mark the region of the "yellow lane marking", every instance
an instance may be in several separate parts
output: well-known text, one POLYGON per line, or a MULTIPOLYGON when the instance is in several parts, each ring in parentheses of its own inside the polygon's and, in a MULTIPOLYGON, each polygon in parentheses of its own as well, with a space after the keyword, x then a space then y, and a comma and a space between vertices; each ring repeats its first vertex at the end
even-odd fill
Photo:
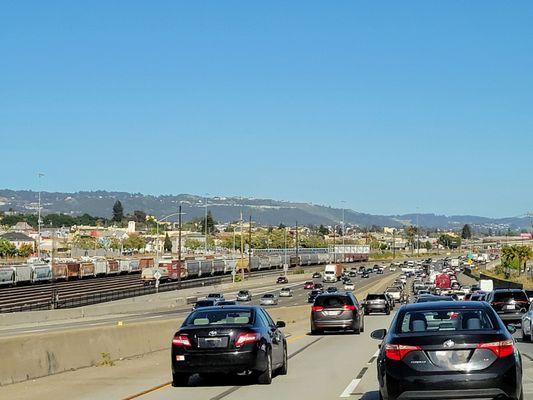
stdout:
POLYGON ((131 400, 139 398, 148 394, 150 394, 160 390, 166 388, 170 387, 172 382, 169 382, 162 384, 146 390, 131 396, 125 398, 122 400, 131 400))

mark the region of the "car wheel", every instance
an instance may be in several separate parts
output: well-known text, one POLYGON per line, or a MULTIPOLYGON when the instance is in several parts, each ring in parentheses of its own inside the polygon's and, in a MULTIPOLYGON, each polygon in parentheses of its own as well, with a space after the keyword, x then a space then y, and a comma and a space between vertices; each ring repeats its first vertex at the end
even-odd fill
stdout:
POLYGON ((257 378, 257 383, 262 384, 266 385, 271 384, 272 380, 272 361, 270 351, 267 355, 267 365, 266 370, 258 373, 257 378))
POLYGON ((359 335, 361 332, 361 323, 359 319, 359 321, 356 325, 356 323, 354 320, 353 327, 354 328, 352 328, 355 334, 359 335))
POLYGON ((172 386, 175 387, 180 387, 187 386, 189 381, 190 376, 189 374, 181 373, 173 373, 172 386))
POLYGON ((388 307, 386 310, 386 315, 390 315, 390 310, 388 307))
POLYGON ((278 374, 281 375, 287 375, 288 371, 288 358, 286 344, 284 346, 283 365, 278 369, 278 374))
POLYGON ((364 322, 364 318, 362 318, 360 323, 361 325, 360 332, 363 333, 365 329, 364 322))

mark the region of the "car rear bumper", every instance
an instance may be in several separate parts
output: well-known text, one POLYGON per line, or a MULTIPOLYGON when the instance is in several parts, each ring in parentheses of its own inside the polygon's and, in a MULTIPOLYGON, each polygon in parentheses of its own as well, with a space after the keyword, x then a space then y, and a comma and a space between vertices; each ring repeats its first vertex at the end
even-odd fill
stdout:
POLYGON ((385 399, 392 400, 401 399, 484 399, 505 398, 518 399, 521 388, 522 371, 513 357, 508 357, 508 360, 501 360, 485 370, 471 373, 460 372, 423 374, 413 370, 408 372, 403 368, 388 368, 384 380, 380 379, 380 386, 385 399))
POLYGON ((352 328, 354 325, 355 320, 317 320, 313 321, 313 319, 311 323, 315 330, 316 329, 341 329, 352 328))
POLYGON ((365 310, 368 312, 386 312, 389 307, 388 305, 384 304, 370 304, 372 305, 367 305, 365 306, 365 310))
POLYGON ((198 373, 237 373, 250 370, 254 370, 261 371, 266 369, 266 357, 263 351, 253 350, 255 351, 237 352, 230 352, 222 353, 218 352, 208 353, 203 352, 195 354, 194 353, 180 354, 185 356, 185 361, 176 361, 176 353, 172 352, 172 371, 175 373, 187 373, 191 374, 198 373))
POLYGON ((524 313, 520 312, 516 312, 504 313, 498 312, 497 314, 503 322, 517 322, 521 323, 524 313))

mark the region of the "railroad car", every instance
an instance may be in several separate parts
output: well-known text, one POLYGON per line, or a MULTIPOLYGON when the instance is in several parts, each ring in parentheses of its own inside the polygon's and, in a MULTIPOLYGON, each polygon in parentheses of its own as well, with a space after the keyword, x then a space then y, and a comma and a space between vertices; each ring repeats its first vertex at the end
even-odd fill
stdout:
POLYGON ((117 260, 107 260, 107 275, 117 275, 119 272, 119 264, 117 260))
POLYGON ((145 268, 149 268, 154 267, 154 259, 151 257, 144 257, 139 260, 139 264, 140 270, 144 269, 145 268))
POLYGON ((76 262, 68 262, 67 265, 67 280, 79 279, 80 275, 80 263, 76 262))
POLYGON ((52 265, 52 277, 54 281, 60 281, 64 280, 66 281, 68 279, 68 275, 67 264, 65 263, 58 263, 52 265))
POLYGON ((15 283, 16 285, 25 284, 29 284, 32 282, 33 270, 31 265, 16 265, 18 266, 14 266, 15 270, 15 283))
POLYGON ((300 265, 300 256, 292 255, 290 257, 289 268, 292 268, 297 266, 300 265))
POLYGON ((107 275, 107 260, 104 258, 96 258, 93 260, 95 267, 95 276, 103 276, 107 275))
POLYGON ((197 260, 187 260, 185 261, 186 273, 186 278, 189 279, 195 278, 199 277, 200 271, 200 262, 197 260))
POLYGON ((269 261, 269 265, 271 269, 275 269, 283 267, 282 266, 282 257, 279 255, 270 255, 269 257, 268 255, 269 261))
POLYGON ((213 261, 211 260, 200 260, 200 272, 199 276, 202 277, 207 277, 212 275, 213 269, 213 261))
POLYGON ((215 275, 219 275, 224 274, 225 266, 224 260, 222 259, 214 259, 213 262, 213 274, 215 275))
POLYGON ((236 268, 237 260, 235 259, 224 259, 224 274, 231 274, 236 268))
POLYGON ((90 278, 95 277, 95 264, 92 262, 82 262, 80 265, 80 270, 79 277, 82 278, 90 278))
POLYGON ((265 257, 258 257, 258 259, 259 265, 258 270, 266 270, 270 269, 270 261, 268 257, 264 256, 265 257))
POLYGON ((139 273, 141 270, 140 264, 140 260, 136 259, 132 259, 128 262, 130 262, 130 273, 139 273))
POLYGON ((310 265, 311 261, 311 255, 309 254, 302 254, 298 257, 300 257, 299 265, 303 266, 307 266, 310 265))
POLYGON ((15 271, 14 267, 10 266, 1 266, 0 269, 0 287, 8 286, 12 286, 15 285, 15 271))
POLYGON ((118 259, 119 267, 119 274, 126 274, 130 273, 130 260, 128 259, 120 259, 119 261, 118 259))
POLYGON ((50 264, 33 264, 32 266, 33 270, 32 277, 32 283, 43 283, 50 282, 52 279, 52 268, 50 264))

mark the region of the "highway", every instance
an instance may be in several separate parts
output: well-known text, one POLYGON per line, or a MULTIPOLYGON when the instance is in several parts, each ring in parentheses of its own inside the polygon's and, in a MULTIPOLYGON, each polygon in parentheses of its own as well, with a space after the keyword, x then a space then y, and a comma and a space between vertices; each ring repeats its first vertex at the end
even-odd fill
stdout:
MULTIPOLYGON (((327 333, 323 335, 310 335, 307 304, 307 292, 301 283, 293 283, 294 297, 282 298, 279 305, 271 308, 294 309, 294 321, 289 321, 285 332, 288 337, 289 357, 289 375, 275 377, 271 385, 257 385, 245 376, 206 381, 196 376, 192 377, 189 387, 176 388, 170 387, 170 357, 168 351, 161 351, 138 358, 120 361, 113 366, 88 368, 3 387, 2 395, 13 400, 39 398, 76 399, 160 400, 164 399, 223 400, 252 399, 256 400, 291 399, 321 400, 326 399, 378 399, 375 359, 379 343, 369 337, 373 329, 388 328, 394 313, 388 316, 375 314, 365 317, 365 332, 359 335, 348 333, 327 333)), ((533 344, 523 343, 518 339, 517 345, 522 354, 524 363, 524 399, 533 400, 533 344)), ((368 291, 382 291, 398 272, 381 275, 371 275, 370 279, 356 278, 356 295, 360 298, 368 291)), ((188 310, 183 309, 172 314, 166 313, 141 314, 131 317, 138 320, 153 318, 178 318, 187 314, 188 310)), ((254 304, 258 304, 258 298, 261 293, 271 292, 285 286, 269 284, 254 290, 254 304)), ((236 291, 228 291, 225 298, 230 299, 236 291)))

